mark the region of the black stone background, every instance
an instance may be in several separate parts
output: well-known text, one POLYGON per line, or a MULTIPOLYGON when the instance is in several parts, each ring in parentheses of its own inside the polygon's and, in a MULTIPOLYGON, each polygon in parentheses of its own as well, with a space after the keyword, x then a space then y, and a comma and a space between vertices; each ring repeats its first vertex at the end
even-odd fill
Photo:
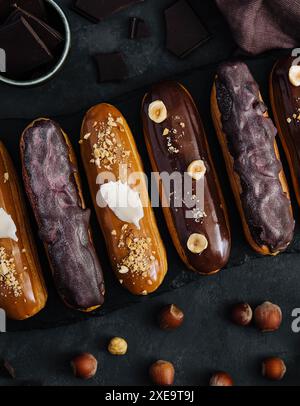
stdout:
MULTIPOLYGON (((0 136, 8 147, 19 169, 17 145, 18 137, 28 121, 39 116, 54 116, 69 134, 77 151, 77 139, 84 110, 92 104, 112 99, 129 120, 148 172, 149 168, 142 137, 139 116, 140 102, 148 84, 160 79, 174 77, 186 85, 194 97, 202 114, 229 208, 233 232, 233 252, 228 268, 213 277, 199 277, 185 270, 171 244, 160 210, 156 211, 160 228, 167 247, 169 260, 169 274, 158 294, 144 298, 135 298, 118 286, 111 274, 97 225, 93 218, 93 227, 99 254, 103 259, 107 285, 107 300, 100 317, 85 316, 65 309, 58 299, 49 276, 40 244, 41 259, 47 276, 50 296, 47 308, 37 317, 25 322, 9 323, 10 332, 0 335, 0 355, 16 366, 18 382, 26 380, 51 385, 119 385, 148 384, 147 368, 152 361, 162 358, 173 362, 176 369, 176 385, 206 385, 211 371, 222 369, 230 372, 238 385, 269 385, 260 375, 260 362, 265 356, 278 355, 286 360, 288 372, 282 385, 299 385, 299 338, 291 329, 291 311, 299 305, 298 251, 300 246, 298 237, 286 253, 274 258, 262 258, 252 252, 245 243, 211 122, 209 110, 209 94, 216 63, 233 55, 236 49, 226 25, 212 1, 191 1, 214 37, 185 60, 179 60, 164 49, 164 29, 162 10, 173 1, 146 0, 144 4, 130 8, 95 26, 68 9, 69 1, 60 0, 70 20, 73 36, 73 48, 67 64, 54 80, 38 88, 22 90, 1 85, 0 136), (278 332, 270 334, 259 333, 253 328, 239 328, 228 322, 228 311, 231 304, 245 299, 254 305, 268 299, 281 305, 284 316, 283 326, 278 332), (99 51, 124 50, 131 75, 123 84, 96 84, 96 71, 89 55, 99 51), (83 382, 72 377, 68 360, 75 354, 83 351, 93 352, 99 360, 99 371, 93 381, 83 382), (167 303, 176 303, 184 309, 186 316, 184 327, 170 334, 159 330, 155 318, 160 307, 167 303), (152 38, 134 43, 126 39, 129 16, 141 16, 151 25, 152 38), (124 336, 130 345, 126 357, 116 358, 107 353, 106 348, 109 338, 116 335, 124 336), (88 321, 60 326, 84 318, 88 321)), ((280 52, 273 52, 255 59, 246 59, 261 87, 264 98, 268 101, 267 80, 273 63, 280 52)), ((0 378, 0 384, 12 384, 9 380, 0 378)))

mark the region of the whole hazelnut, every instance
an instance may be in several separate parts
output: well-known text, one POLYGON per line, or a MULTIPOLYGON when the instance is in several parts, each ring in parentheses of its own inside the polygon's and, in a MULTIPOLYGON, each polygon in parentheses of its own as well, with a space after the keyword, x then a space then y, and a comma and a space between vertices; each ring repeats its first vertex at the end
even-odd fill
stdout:
POLYGON ((220 370, 213 375, 212 376, 209 383, 209 386, 233 386, 234 384, 233 380, 229 374, 220 370))
POLYGON ((168 386, 173 384, 174 380, 175 372, 173 364, 167 361, 162 360, 158 360, 153 364, 151 366, 149 372, 151 378, 154 384, 161 386, 168 386))
POLYGON ((127 351, 128 346, 126 340, 123 338, 119 337, 115 337, 111 339, 108 346, 108 351, 113 355, 125 355, 127 351))
POLYGON ((284 376, 286 372, 286 366, 283 360, 279 358, 274 357, 270 357, 263 361, 262 366, 262 374, 267 378, 273 380, 281 380, 284 376))
POLYGON ((179 309, 176 305, 172 304, 165 306, 161 311, 159 315, 159 325, 161 329, 168 330, 172 330, 177 328, 180 327, 183 322, 184 318, 184 314, 181 309, 179 309))
POLYGON ((231 318, 234 323, 238 325, 245 326, 249 324, 250 324, 251 320, 252 320, 253 314, 252 310, 249 304, 245 303, 240 303, 233 306, 231 314, 231 318))
POLYGON ((97 367, 98 363, 96 359, 92 354, 86 353, 82 353, 74 358, 71 362, 71 365, 73 369, 74 375, 79 378, 85 379, 89 379, 93 377, 96 373, 97 371, 97 367))
POLYGON ((267 301, 262 304, 255 309, 254 314, 255 323, 260 330, 264 332, 268 332, 277 330, 280 326, 282 321, 282 314, 281 310, 279 306, 267 301))

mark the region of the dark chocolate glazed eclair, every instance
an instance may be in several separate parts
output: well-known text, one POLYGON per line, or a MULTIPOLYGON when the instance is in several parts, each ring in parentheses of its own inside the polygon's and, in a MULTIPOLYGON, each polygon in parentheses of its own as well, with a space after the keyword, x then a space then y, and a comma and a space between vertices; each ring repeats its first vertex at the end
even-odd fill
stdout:
POLYGON ((270 79, 270 98, 274 117, 278 132, 289 166, 292 178, 294 188, 298 203, 300 206, 300 66, 292 64, 296 59, 292 57, 287 57, 276 62, 272 71, 270 79))
POLYGON ((242 221, 246 237, 251 246, 258 252, 265 255, 274 255, 286 249, 293 237, 295 223, 293 217, 288 188, 279 155, 275 137, 277 131, 267 112, 267 108, 262 100, 258 85, 254 80, 247 66, 241 62, 228 62, 220 65, 212 92, 211 103, 212 115, 218 138, 222 148, 232 188, 242 221))
MULTIPOLYGON (((216 272, 226 265, 229 257, 231 245, 230 229, 224 200, 211 157, 204 128, 198 111, 192 98, 186 89, 177 82, 166 82, 153 86, 144 99, 142 109, 142 116, 145 140, 152 165, 153 171, 170 175, 179 173, 182 177, 186 175, 192 178, 192 188, 189 196, 196 201, 199 195, 195 192, 201 181, 203 189, 203 202, 202 207, 187 205, 185 199, 176 195, 174 191, 168 205, 163 205, 163 210, 169 230, 175 246, 184 263, 191 269, 202 274, 210 274, 216 272)), ((170 192, 167 188, 167 184, 162 181, 161 200, 169 198, 170 192)))
POLYGON ((80 179, 78 173, 76 158, 69 140, 57 123, 47 119, 38 119, 29 125, 23 132, 20 144, 24 184, 29 199, 39 228, 40 237, 44 243, 57 289, 64 302, 69 306, 82 311, 91 311, 102 305, 104 300, 104 287, 102 271, 92 240, 89 226, 90 210, 86 209, 81 190, 80 179))

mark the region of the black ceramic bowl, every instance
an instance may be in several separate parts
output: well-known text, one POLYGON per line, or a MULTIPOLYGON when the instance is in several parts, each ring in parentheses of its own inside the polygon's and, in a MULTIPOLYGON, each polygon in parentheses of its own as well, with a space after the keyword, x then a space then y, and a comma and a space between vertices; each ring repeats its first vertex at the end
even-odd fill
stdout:
POLYGON ((41 68, 36 76, 29 79, 17 80, 9 77, 5 75, 0 75, 0 82, 15 86, 22 87, 29 87, 38 85, 43 83, 49 80, 54 77, 57 72, 61 69, 65 62, 68 56, 71 45, 71 35, 69 23, 63 10, 57 5, 55 1, 51 0, 45 0, 45 5, 49 14, 50 20, 55 22, 55 27, 63 34, 64 38, 64 42, 61 48, 59 54, 55 57, 55 61, 50 67, 41 68))

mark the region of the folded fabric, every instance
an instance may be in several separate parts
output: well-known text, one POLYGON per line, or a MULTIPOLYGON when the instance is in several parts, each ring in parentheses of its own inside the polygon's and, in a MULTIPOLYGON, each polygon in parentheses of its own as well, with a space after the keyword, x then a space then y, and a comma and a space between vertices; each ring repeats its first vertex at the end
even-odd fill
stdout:
POLYGON ((215 0, 219 8, 225 17, 230 26, 235 40, 240 47, 245 51, 251 54, 258 54, 265 51, 276 48, 293 48, 300 44, 300 0, 215 0))

